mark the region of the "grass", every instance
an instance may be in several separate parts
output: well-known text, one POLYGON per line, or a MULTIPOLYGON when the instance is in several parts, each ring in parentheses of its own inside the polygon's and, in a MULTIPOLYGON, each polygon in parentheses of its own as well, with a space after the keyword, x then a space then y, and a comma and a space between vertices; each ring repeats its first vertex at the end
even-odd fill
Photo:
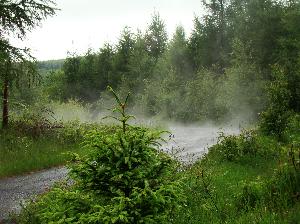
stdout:
POLYGON ((0 146, 0 152, 2 156, 0 158, 0 177, 4 177, 21 174, 29 172, 36 170, 44 169, 64 164, 68 159, 67 151, 70 151, 80 153, 82 153, 78 144, 62 144, 52 139, 45 139, 29 140, 24 137, 20 139, 21 143, 18 143, 18 146, 14 145, 7 147, 7 145, 1 141, 0 146))
POLYGON ((0 178, 26 173, 37 170, 45 169, 56 166, 63 165, 70 159, 69 152, 73 152, 80 155, 84 153, 84 150, 80 147, 80 143, 83 141, 83 137, 89 130, 101 128, 101 129, 109 132, 113 130, 114 126, 107 126, 95 124, 83 124, 78 122, 64 123, 63 126, 59 128, 50 128, 41 133, 37 133, 37 128, 34 126, 28 126, 23 124, 18 126, 12 125, 9 129, 0 131, 0 178))
POLYGON ((22 135, 18 135, 13 132, 1 132, 0 149, 0 177, 4 177, 16 175, 25 173, 30 172, 36 170, 44 169, 60 165, 65 164, 68 159, 68 151, 79 153, 83 153, 82 149, 80 149, 78 142, 68 143, 64 143, 60 141, 56 138, 48 138, 42 137, 38 138, 34 138, 30 136, 22 135))
MULTIPOLYGON (((217 147, 213 147, 206 157, 197 163, 190 169, 184 173, 185 183, 184 187, 186 192, 187 202, 184 208, 181 212, 174 217, 174 223, 182 224, 207 223, 292 223, 300 223, 300 198, 293 200, 288 199, 289 195, 282 193, 283 197, 269 196, 272 192, 273 185, 279 186, 280 178, 275 178, 276 170, 280 169, 282 163, 286 164, 289 160, 286 153, 282 153, 278 151, 278 143, 267 137, 260 137, 260 151, 264 148, 268 151, 256 156, 250 155, 244 156, 235 161, 227 161, 217 147)), ((299 189, 300 182, 295 182, 295 187, 299 189)), ((288 180, 283 179, 285 183, 288 180)), ((299 173, 297 174, 299 180, 299 173)))

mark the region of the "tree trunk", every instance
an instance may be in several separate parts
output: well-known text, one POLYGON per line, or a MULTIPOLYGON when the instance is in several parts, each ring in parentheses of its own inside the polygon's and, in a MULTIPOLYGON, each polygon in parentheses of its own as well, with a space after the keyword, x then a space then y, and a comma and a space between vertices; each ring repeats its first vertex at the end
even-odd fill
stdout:
POLYGON ((6 76, 4 80, 3 87, 3 106, 2 123, 2 128, 4 129, 8 127, 9 114, 8 105, 8 86, 9 82, 8 81, 8 77, 6 76))
POLYGON ((220 53, 221 51, 220 60, 220 65, 221 73, 224 73, 225 71, 225 59, 224 61, 225 53, 225 17, 224 0, 219 0, 220 6, 220 53))

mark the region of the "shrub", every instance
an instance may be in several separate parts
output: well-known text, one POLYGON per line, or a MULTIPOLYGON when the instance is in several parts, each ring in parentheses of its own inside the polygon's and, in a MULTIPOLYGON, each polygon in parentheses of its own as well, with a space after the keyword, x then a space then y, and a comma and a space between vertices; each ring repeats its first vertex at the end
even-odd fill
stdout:
POLYGON ((229 161, 233 161, 237 159, 239 157, 240 153, 240 151, 238 147, 238 141, 237 143, 238 138, 237 136, 229 135, 230 136, 225 136, 224 133, 221 133, 218 140, 218 145, 216 146, 217 150, 221 153, 224 158, 225 159, 229 161))
POLYGON ((300 127, 300 116, 299 114, 295 114, 289 118, 288 128, 286 130, 284 134, 285 134, 285 139, 287 142, 291 142, 298 143, 298 148, 300 145, 300 131, 299 133, 300 127))
POLYGON ((172 222, 172 215, 175 210, 179 208, 179 202, 184 199, 181 190, 181 183, 176 177, 177 167, 177 163, 169 156, 158 149, 161 132, 147 130, 149 129, 128 126, 127 120, 131 117, 125 113, 126 102, 121 102, 118 96, 111 89, 118 103, 114 111, 118 111, 121 115, 119 118, 113 117, 122 122, 122 127, 109 134, 105 131, 95 130, 88 133, 83 144, 86 150, 86 155, 82 157, 78 155, 74 154, 73 161, 70 165, 70 174, 74 181, 74 185, 69 188, 55 188, 49 193, 41 197, 31 209, 33 214, 25 216, 23 223, 30 222, 28 217, 32 217, 40 223, 168 223, 172 222))
POLYGON ((256 156, 259 148, 258 137, 257 133, 255 131, 249 130, 244 130, 239 136, 231 135, 226 136, 222 132, 218 138, 218 143, 215 147, 216 150, 219 151, 223 158, 228 161, 236 161, 246 156, 256 156))
POLYGON ((240 143, 239 145, 241 149, 242 154, 245 155, 250 155, 254 156, 257 154, 259 146, 258 140, 258 136, 256 132, 252 130, 244 130, 240 136, 239 137, 240 143))
POLYGON ((267 109, 261 114, 260 127, 263 132, 269 135, 272 135, 276 137, 280 140, 282 140, 285 131, 288 125, 290 115, 289 106, 291 94, 288 88, 288 83, 284 75, 283 71, 279 68, 275 66, 273 70, 274 70, 274 81, 270 83, 268 90, 268 99, 269 101, 267 109))

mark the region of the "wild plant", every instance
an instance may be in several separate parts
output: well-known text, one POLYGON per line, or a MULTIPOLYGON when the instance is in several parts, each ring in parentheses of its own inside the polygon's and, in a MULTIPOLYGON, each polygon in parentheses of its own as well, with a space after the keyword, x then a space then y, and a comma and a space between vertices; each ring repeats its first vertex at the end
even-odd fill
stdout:
POLYGON ((300 150, 298 147, 295 151, 296 146, 292 144, 290 147, 288 154, 288 161, 282 162, 279 166, 275 171, 272 177, 268 183, 267 182, 268 191, 265 197, 266 201, 271 201, 273 202, 268 204, 270 208, 285 208, 290 206, 296 202, 300 201, 300 150))
POLYGON ((240 157, 240 150, 238 146, 238 137, 233 135, 231 135, 227 136, 223 133, 222 132, 218 138, 218 143, 216 146, 216 148, 221 154, 224 158, 226 160, 230 161, 234 161, 240 157))
POLYGON ((174 213, 180 206, 180 202, 184 200, 184 196, 182 193, 181 182, 177 176, 176 163, 172 160, 170 156, 159 150, 160 143, 159 142, 161 132, 150 130, 146 128, 129 126, 128 121, 131 116, 126 114, 126 104, 129 96, 128 94, 125 101, 121 102, 120 97, 109 87, 116 100, 116 111, 121 117, 114 117, 121 123, 121 127, 116 128, 114 132, 108 133, 104 130, 98 129, 90 131, 87 135, 83 144, 86 154, 83 156, 73 154, 73 163, 69 164, 70 170, 70 174, 75 184, 69 189, 54 188, 51 192, 41 197, 37 202, 35 212, 35 217, 39 217, 41 223, 64 223, 66 219, 73 223, 172 223, 172 217, 174 213))
POLYGON ((248 211, 255 208, 262 200, 264 191, 264 184, 258 181, 252 181, 254 182, 247 183, 243 186, 242 191, 236 196, 236 200, 235 205, 238 212, 241 211, 248 211))
POLYGON ((288 87, 288 81, 285 75, 283 70, 277 65, 273 67, 273 76, 274 80, 270 84, 268 88, 268 100, 269 100, 267 109, 261 113, 260 126, 261 130, 268 135, 272 135, 282 141, 284 136, 284 132, 285 132, 288 126, 291 113, 289 110, 289 106, 290 102, 291 94, 288 87))
MULTIPOLYGON (((191 190, 196 193, 191 193, 194 194, 198 194, 200 191, 199 197, 200 197, 204 199, 200 203, 202 207, 208 208, 210 213, 214 214, 214 216, 218 217, 219 223, 224 223, 227 216, 227 215, 224 210, 220 204, 220 199, 216 193, 215 190, 215 186, 214 186, 212 177, 208 171, 206 170, 201 166, 199 167, 195 167, 191 169, 192 178, 195 180, 195 183, 191 190)), ((198 197, 198 196, 195 195, 194 197, 198 197)))
POLYGON ((218 138, 218 143, 214 148, 219 151, 223 158, 228 161, 236 161, 241 159, 246 156, 256 157, 259 148, 258 143, 257 134, 255 131, 251 130, 244 130, 239 136, 231 135, 227 135, 227 136, 223 133, 220 134, 218 138))
POLYGON ((113 89, 112 87, 108 86, 107 89, 112 93, 114 97, 116 102, 116 106, 112 109, 112 112, 116 112, 121 116, 117 117, 113 116, 110 115, 103 118, 103 119, 108 118, 112 118, 122 123, 122 129, 125 134, 126 130, 126 127, 129 126, 128 121, 130 119, 135 117, 131 115, 128 115, 126 112, 127 105, 130 94, 131 93, 128 93, 124 101, 122 102, 120 98, 113 89))

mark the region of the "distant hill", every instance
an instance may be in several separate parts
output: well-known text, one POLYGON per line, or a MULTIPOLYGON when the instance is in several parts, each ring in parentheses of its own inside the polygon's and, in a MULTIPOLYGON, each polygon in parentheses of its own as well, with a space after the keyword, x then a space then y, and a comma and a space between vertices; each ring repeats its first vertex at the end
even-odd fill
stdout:
POLYGON ((56 59, 58 60, 54 60, 40 61, 38 63, 38 69, 42 75, 48 73, 48 72, 61 69, 64 63, 65 59, 56 59))

